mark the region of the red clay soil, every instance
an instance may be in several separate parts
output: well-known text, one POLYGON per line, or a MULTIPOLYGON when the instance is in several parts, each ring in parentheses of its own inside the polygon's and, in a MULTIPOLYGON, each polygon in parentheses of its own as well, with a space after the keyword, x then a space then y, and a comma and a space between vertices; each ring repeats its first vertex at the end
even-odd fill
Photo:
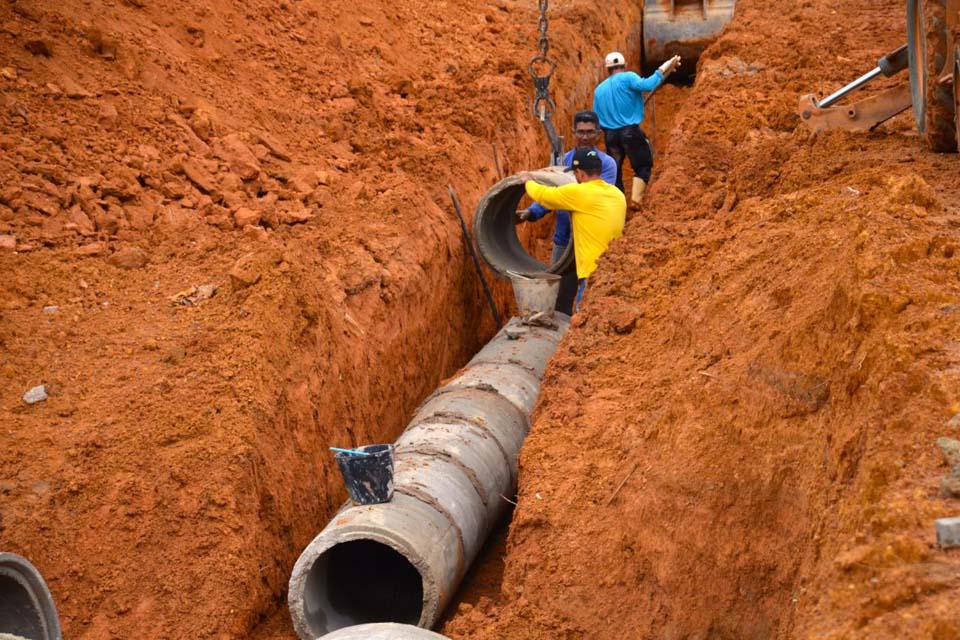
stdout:
MULTIPOLYGON (((0 6, 0 274, 0 549, 28 556, 50 582, 68 638, 242 638, 282 604, 292 563, 345 497, 327 447, 393 440, 419 401, 468 359, 494 331, 445 189, 453 183, 469 217, 480 194, 497 179, 493 142, 505 173, 543 165, 547 149, 538 125, 529 114, 530 83, 525 64, 535 50, 536 7, 513 0, 484 3, 405 0, 333 5, 316 0, 51 2, 16 0, 0 6), (23 392, 44 383, 50 399, 28 406, 23 392), (212 299, 192 287, 216 286, 212 299)), ((565 69, 576 69, 578 53, 595 60, 621 35, 601 20, 614 18, 625 30, 638 21, 637 8, 599 12, 597 2, 578 1, 559 11, 550 29, 559 39, 552 53, 565 69)), ((562 126, 596 79, 597 66, 578 89, 573 72, 556 82, 562 126)), ((495 294, 506 309, 510 293, 501 283, 495 294)))
POLYGON ((957 341, 960 204, 959 157, 925 151, 908 114, 871 133, 810 136, 794 113, 801 93, 825 94, 871 68, 880 56, 906 41, 902 1, 739 0, 734 23, 702 59, 697 79, 658 166, 645 208, 602 260, 581 312, 548 369, 532 432, 522 452, 520 497, 511 530, 500 598, 483 606, 467 605, 443 630, 456 639, 609 638, 685 638, 960 639, 960 552, 935 546, 934 519, 960 515, 960 501, 940 495, 940 479, 950 471, 935 440, 960 434, 960 345, 957 341))

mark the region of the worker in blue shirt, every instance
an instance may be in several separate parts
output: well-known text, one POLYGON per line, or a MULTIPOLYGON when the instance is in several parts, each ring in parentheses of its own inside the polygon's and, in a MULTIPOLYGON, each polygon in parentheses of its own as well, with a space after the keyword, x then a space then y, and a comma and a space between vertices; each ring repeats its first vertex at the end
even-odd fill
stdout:
POLYGON ((599 118, 600 124, 605 133, 605 145, 607 153, 614 158, 618 167, 616 185, 625 193, 622 166, 625 156, 629 157, 635 176, 632 185, 630 201, 638 207, 651 174, 653 163, 653 157, 649 142, 640 126, 644 116, 644 92, 651 92, 661 85, 665 78, 680 66, 680 56, 675 56, 659 67, 651 76, 644 78, 631 71, 626 71, 624 55, 618 52, 612 52, 606 56, 605 63, 609 76, 595 88, 593 107, 599 118))
MULTIPOLYGON (((576 112, 573 121, 573 129, 576 145, 563 156, 564 167, 571 168, 576 149, 595 150, 602 160, 601 177, 604 182, 612 185, 616 183, 618 168, 615 159, 596 148, 601 131, 597 114, 589 109, 576 112)), ((555 213, 555 227, 550 265, 558 263, 562 257, 570 241, 571 233, 570 212, 558 209, 555 213)), ((518 221, 535 221, 544 217, 550 210, 535 202, 529 208, 517 212, 518 221)))

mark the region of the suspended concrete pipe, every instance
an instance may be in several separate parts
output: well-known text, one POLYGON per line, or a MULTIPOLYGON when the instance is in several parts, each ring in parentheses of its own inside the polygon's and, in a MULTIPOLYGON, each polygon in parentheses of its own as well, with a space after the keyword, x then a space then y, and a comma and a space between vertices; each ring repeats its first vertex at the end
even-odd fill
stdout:
POLYGON ((527 326, 514 318, 448 383, 425 400, 395 445, 394 497, 390 502, 366 506, 345 505, 329 524, 303 551, 293 570, 289 585, 288 600, 295 629, 302 640, 312 640, 338 629, 373 622, 393 622, 429 628, 436 622, 491 530, 505 510, 507 497, 516 491, 518 453, 529 428, 529 416, 536 402, 544 369, 569 324, 569 317, 557 314, 554 328, 527 326))
POLYGON ((323 640, 449 640, 447 637, 415 626, 390 623, 375 623, 348 627, 323 636, 323 640))
MULTIPOLYGON (((480 254, 488 266, 503 279, 508 279, 507 271, 522 273, 533 273, 537 272, 562 273, 573 263, 573 242, 569 243, 566 251, 557 264, 548 265, 531 256, 521 243, 516 231, 515 213, 525 193, 524 182, 515 175, 505 178, 489 189, 479 203, 473 219, 473 234, 480 254)), ((574 174, 564 172, 562 167, 551 167, 531 172, 538 182, 552 186, 558 186, 575 182, 574 174)))
POLYGON ((21 556, 11 553, 0 552, 0 639, 4 636, 29 640, 63 640, 55 606, 49 590, 41 575, 31 563, 21 556))

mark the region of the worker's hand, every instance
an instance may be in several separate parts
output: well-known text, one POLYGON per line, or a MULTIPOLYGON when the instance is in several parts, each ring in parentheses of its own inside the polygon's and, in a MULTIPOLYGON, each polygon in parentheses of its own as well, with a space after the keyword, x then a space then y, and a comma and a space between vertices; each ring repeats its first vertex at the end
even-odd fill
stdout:
POLYGON ((663 75, 664 77, 668 76, 681 66, 681 59, 679 55, 675 55, 661 65, 658 69, 663 75))
POLYGON ((526 183, 528 181, 534 181, 536 180, 533 174, 529 171, 525 171, 516 174, 516 176, 522 183, 526 183))
POLYGON ((532 220, 532 215, 529 209, 523 209, 515 211, 515 224, 518 224, 532 220))

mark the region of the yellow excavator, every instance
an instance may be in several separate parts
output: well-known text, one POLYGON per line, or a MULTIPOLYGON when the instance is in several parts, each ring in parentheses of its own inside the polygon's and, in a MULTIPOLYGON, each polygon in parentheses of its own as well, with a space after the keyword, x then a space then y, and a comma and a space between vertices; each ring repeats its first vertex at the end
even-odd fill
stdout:
POLYGON ((805 124, 813 132, 835 129, 854 130, 871 130, 892 117, 912 107, 917 127, 930 149, 941 152, 957 152, 960 114, 960 42, 957 35, 960 22, 960 0, 906 0, 907 44, 881 58, 874 69, 823 99, 811 94, 800 97, 798 113, 805 124), (838 104, 845 98, 882 76, 890 77, 907 70, 909 79, 897 85, 854 102, 838 104))

